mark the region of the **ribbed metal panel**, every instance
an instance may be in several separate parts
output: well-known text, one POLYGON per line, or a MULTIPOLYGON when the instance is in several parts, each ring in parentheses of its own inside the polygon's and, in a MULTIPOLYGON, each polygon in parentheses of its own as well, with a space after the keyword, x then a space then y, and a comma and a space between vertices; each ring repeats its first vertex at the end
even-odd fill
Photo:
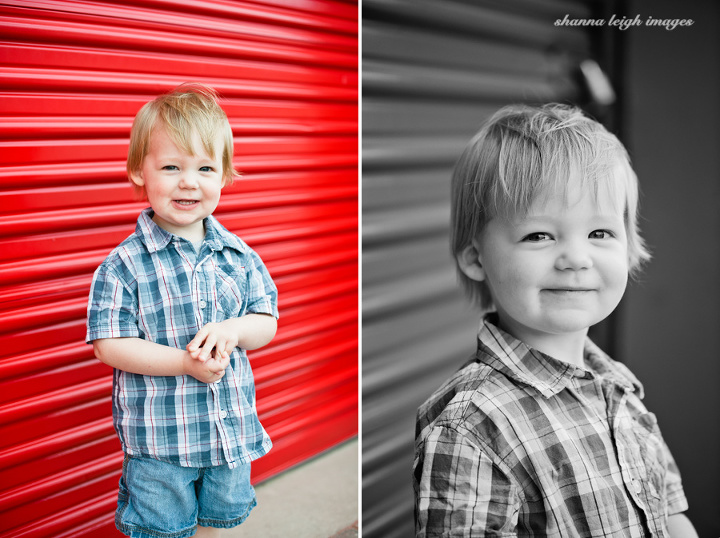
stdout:
POLYGON ((507 103, 574 99, 579 94, 574 76, 578 60, 589 55, 588 37, 576 29, 553 26, 557 18, 587 16, 589 10, 579 2, 510 0, 364 0, 362 29, 363 139, 362 227, 363 249, 363 373, 363 536, 388 538, 413 536, 413 500, 411 474, 416 409, 469 355, 475 346, 474 335, 480 319, 460 294, 449 250, 449 182, 453 164, 468 141, 488 115, 507 103))
POLYGON ((337 0, 280 1, 152 0, 124 1, 0 1, 0 335, 4 344, 0 352, 0 534, 4 536, 115 536, 113 515, 122 456, 111 422, 111 369, 96 360, 84 341, 86 300, 93 271, 112 248, 133 231, 137 214, 147 204, 135 201, 124 170, 131 121, 139 108, 154 96, 187 81, 205 82, 220 91, 235 134, 236 167, 244 176, 224 192, 216 216, 260 253, 279 287, 281 319, 277 337, 270 346, 249 354, 256 378, 259 414, 274 442, 273 450, 253 466, 255 483, 357 434, 357 245, 357 84, 358 2, 337 0))

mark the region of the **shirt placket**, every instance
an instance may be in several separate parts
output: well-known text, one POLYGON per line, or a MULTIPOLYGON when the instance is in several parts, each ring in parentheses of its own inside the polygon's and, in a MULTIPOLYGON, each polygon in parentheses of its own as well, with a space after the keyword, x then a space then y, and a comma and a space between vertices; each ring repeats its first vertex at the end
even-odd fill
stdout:
MULTIPOLYGON (((217 429, 219 439, 225 461, 217 461, 218 464, 227 463, 231 469, 237 466, 237 458, 234 453, 234 449, 231 405, 229 391, 229 381, 225 376, 220 380, 209 384, 212 395, 213 407, 210 411, 213 421, 217 429)), ((212 255, 211 253, 204 256, 197 265, 195 272, 198 284, 197 309, 200 319, 200 328, 208 323, 216 321, 213 305, 213 298, 216 294, 212 255)))
POLYGON ((206 255, 197 263, 193 274, 195 281, 193 288, 196 296, 193 298, 196 305, 196 315, 198 318, 198 327, 201 328, 206 324, 213 321, 211 298, 213 294, 214 280, 211 269, 210 256, 206 255))
POLYGON ((636 447, 636 440, 633 433, 633 419, 628 409, 628 400, 631 390, 619 387, 615 389, 622 392, 616 409, 616 414, 613 421, 613 432, 623 480, 627 490, 633 500, 643 513, 645 517, 645 524, 651 536, 664 537, 665 533, 654 518, 650 516, 651 505, 656 499, 650 499, 649 495, 657 496, 659 492, 647 490, 652 486, 647 479, 647 471, 636 447))
POLYGON ((236 443, 233 441, 234 437, 232 434, 233 430, 232 408, 229 401, 228 395, 228 382, 223 380, 211 384, 211 389, 215 406, 213 416, 218 431, 225 461, 221 463, 227 463, 230 468, 235 468, 238 463, 236 443))

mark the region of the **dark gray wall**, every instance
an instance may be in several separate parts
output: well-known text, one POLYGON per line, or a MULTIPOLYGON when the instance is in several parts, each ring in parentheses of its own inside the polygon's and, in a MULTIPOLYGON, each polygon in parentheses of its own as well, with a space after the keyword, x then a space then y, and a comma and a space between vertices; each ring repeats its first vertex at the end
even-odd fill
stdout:
POLYGON ((628 29, 624 35, 625 93, 623 118, 626 138, 643 191, 641 227, 654 255, 640 282, 630 287, 620 313, 618 358, 627 363, 645 384, 647 408, 656 413, 664 435, 680 467, 690 504, 689 515, 701 537, 720 537, 720 397, 720 159, 720 4, 713 1, 634 0, 628 3, 627 14, 668 18, 691 18, 695 25, 668 31, 661 28, 639 27, 628 29))

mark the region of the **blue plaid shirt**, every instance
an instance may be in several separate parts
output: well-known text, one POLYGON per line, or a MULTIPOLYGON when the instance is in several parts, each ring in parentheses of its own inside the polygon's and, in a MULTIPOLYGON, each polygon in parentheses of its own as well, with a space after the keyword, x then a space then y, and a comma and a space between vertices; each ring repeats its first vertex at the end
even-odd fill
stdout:
MULTIPOLYGON (((151 220, 152 211, 149 207, 139 215, 135 232, 114 249, 95 272, 88 303, 87 343, 104 338, 137 337, 163 345, 184 349, 203 325, 253 313, 263 313, 278 317, 276 288, 259 256, 235 235, 229 232, 211 215, 205 221, 206 235, 198 254, 191 243, 162 229, 151 220)), ((113 396, 113 422, 126 454, 150 457, 187 467, 207 467, 227 464, 231 467, 256 459, 268 452, 272 444, 257 416, 254 381, 245 349, 235 348, 225 375, 219 382, 207 384, 188 376, 145 376, 114 369, 113 396)))

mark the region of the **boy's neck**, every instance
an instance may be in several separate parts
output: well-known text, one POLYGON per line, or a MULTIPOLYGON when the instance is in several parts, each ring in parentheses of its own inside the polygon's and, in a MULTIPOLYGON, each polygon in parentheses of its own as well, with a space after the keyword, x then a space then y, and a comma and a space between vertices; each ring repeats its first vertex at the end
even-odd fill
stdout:
POLYGON ((189 226, 174 226, 160 218, 155 213, 151 219, 160 227, 166 231, 177 236, 187 240, 193 243, 197 243, 203 240, 205 236, 205 231, 204 220, 189 226))
POLYGON ((549 334, 536 331, 524 330, 521 328, 510 326, 503 322, 502 316, 499 321, 499 327, 503 330, 532 348, 537 350, 558 360, 580 367, 584 365, 584 352, 587 333, 587 329, 577 332, 561 334, 549 334))
POLYGON ((554 358, 581 368, 584 362, 585 334, 582 337, 571 340, 564 340, 543 342, 537 345, 531 346, 554 358))

